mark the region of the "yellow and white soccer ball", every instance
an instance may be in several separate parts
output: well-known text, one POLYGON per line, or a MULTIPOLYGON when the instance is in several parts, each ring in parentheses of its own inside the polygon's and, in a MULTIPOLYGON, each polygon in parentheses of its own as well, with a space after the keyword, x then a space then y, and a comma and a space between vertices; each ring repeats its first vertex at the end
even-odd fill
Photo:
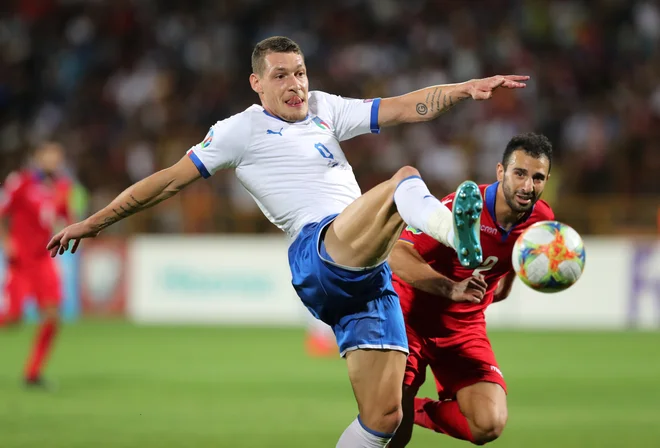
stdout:
POLYGON ((581 237, 572 227, 557 221, 542 221, 532 225, 521 234, 515 243, 512 254, 512 261, 514 269, 521 280, 527 285, 537 291, 549 293, 562 291, 575 284, 582 274, 585 264, 585 248, 581 237))

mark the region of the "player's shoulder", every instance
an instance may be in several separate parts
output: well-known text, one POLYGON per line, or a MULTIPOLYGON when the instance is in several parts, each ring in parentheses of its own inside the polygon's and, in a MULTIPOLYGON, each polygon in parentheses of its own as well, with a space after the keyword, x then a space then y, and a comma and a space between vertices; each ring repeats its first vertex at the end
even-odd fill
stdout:
POLYGON ((337 96, 323 91, 318 90, 308 91, 308 102, 310 106, 318 104, 324 102, 332 101, 337 98, 337 96))
POLYGON ((246 143, 250 141, 250 135, 255 127, 254 122, 259 119, 261 115, 265 116, 261 107, 256 105, 252 105, 245 110, 218 121, 211 126, 201 144, 203 148, 214 145, 218 142, 222 142, 228 144, 231 142, 237 142, 246 143))
POLYGON ((19 188, 27 183, 30 177, 27 171, 13 171, 8 174, 3 184, 4 189, 6 192, 10 192, 18 190, 19 188))
MULTIPOLYGON (((316 110, 321 109, 325 107, 336 107, 337 104, 343 101, 355 101, 355 98, 350 98, 318 90, 308 92, 308 100, 310 111, 314 112, 316 110)), ((369 102, 373 100, 361 100, 365 102, 369 102)))
POLYGON ((211 128, 218 128, 229 127, 237 129, 244 128, 249 128, 254 120, 260 118, 259 111, 263 116, 263 108, 256 105, 252 105, 246 109, 223 119, 217 121, 211 128))
POLYGON ((533 222, 548 220, 554 220, 555 216, 553 211, 551 207, 546 201, 542 200, 538 200, 534 206, 534 210, 531 217, 530 217, 533 222))
POLYGON ((310 114, 316 115, 323 114, 324 110, 326 110, 333 107, 336 102, 338 97, 323 91, 316 90, 308 92, 308 100, 309 110, 310 114))
POLYGON ((61 175, 57 177, 56 182, 56 187, 61 190, 68 190, 72 189, 74 184, 72 179, 69 176, 65 175, 61 175))

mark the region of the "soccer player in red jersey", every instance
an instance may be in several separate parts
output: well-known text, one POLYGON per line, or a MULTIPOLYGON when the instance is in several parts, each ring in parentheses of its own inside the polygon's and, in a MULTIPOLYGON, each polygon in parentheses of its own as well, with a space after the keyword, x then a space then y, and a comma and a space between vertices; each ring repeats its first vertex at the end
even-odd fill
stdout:
MULTIPOLYGON (((389 259, 394 275, 394 284, 403 309, 410 351, 404 379, 403 404, 404 418, 389 446, 393 448, 404 447, 410 440, 414 424, 480 445, 495 440, 501 433, 507 421, 506 384, 497 363, 487 335, 484 311, 490 304, 505 299, 510 292, 515 275, 511 260, 513 245, 522 231, 538 221, 555 219, 550 205, 539 199, 550 174, 553 147, 545 136, 529 133, 513 137, 505 149, 502 162, 497 164, 497 183, 480 186, 485 208, 481 217, 481 242, 483 250, 483 263, 475 269, 461 267, 455 252, 415 229, 405 228, 389 259), (436 381, 439 400, 416 398, 418 390, 425 380, 427 365, 431 368, 436 381)), ((454 193, 442 201, 449 209, 453 207, 454 193)))
POLYGON ((0 241, 3 245, 7 266, 4 290, 4 310, 0 315, 0 327, 20 322, 24 299, 31 296, 35 298, 41 315, 40 326, 25 369, 25 384, 32 386, 45 386, 41 373, 57 332, 58 324, 58 310, 61 298, 60 278, 54 261, 45 249, 58 218, 71 222, 68 211, 69 181, 61 175, 64 153, 61 146, 54 142, 46 142, 37 147, 34 156, 34 167, 10 174, 2 187, 0 199, 0 241))

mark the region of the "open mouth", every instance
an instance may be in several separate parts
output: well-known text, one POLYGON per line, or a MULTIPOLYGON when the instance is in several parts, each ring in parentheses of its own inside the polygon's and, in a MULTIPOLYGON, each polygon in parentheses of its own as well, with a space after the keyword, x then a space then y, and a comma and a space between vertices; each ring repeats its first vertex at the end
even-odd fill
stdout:
POLYGON ((285 102, 288 106, 293 107, 301 107, 304 103, 304 101, 298 96, 294 96, 285 102))
POLYGON ((533 197, 524 195, 516 194, 515 197, 516 201, 521 205, 525 206, 530 204, 532 201, 533 197))

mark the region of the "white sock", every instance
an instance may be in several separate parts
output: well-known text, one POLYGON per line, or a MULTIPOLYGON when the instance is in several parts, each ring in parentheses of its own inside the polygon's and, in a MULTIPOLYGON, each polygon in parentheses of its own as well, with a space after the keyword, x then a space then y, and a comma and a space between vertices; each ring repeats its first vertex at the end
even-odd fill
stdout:
POLYGON ((337 443, 336 448, 382 448, 386 446, 394 435, 392 434, 385 434, 370 430, 363 426, 358 416, 348 427, 344 432, 337 443))
POLYGON ((447 246, 455 248, 452 213, 449 209, 430 193, 429 189, 420 177, 413 176, 403 180, 397 187, 394 194, 394 200, 400 215, 407 224, 421 231, 447 246))

